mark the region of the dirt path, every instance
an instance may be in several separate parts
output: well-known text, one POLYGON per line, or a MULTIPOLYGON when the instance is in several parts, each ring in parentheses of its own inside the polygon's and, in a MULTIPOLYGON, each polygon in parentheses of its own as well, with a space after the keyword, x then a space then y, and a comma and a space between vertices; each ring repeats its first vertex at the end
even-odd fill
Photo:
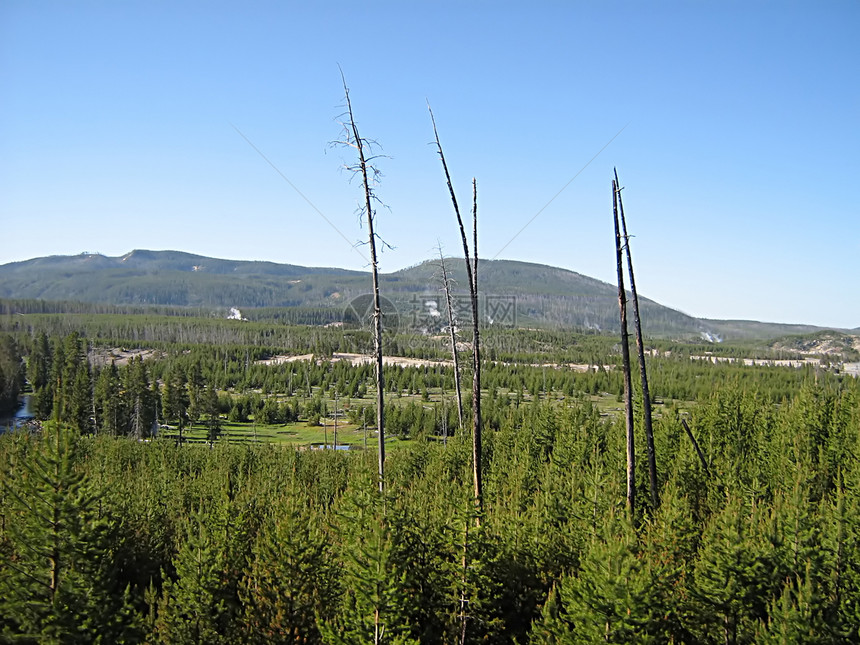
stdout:
MULTIPOLYGON (((386 365, 422 367, 451 366, 453 361, 421 359, 393 356, 384 356, 382 362, 386 365)), ((315 360, 313 353, 293 356, 280 355, 257 361, 258 364, 271 365, 277 365, 301 361, 310 361, 315 360)), ((372 363, 374 359, 369 355, 353 353, 334 353, 331 359, 332 362, 347 361, 354 366, 372 363)), ((323 359, 316 359, 318 363, 323 359)))

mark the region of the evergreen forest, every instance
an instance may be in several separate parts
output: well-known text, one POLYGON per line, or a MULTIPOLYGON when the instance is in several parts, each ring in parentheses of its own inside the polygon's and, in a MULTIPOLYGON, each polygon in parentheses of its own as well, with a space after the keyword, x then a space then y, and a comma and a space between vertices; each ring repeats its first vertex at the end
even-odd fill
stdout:
MULTIPOLYGON (((341 355, 371 353, 369 333, 269 318, 242 322, 173 312, 83 313, 11 313, 0 320, 0 388, 6 413, 26 394, 35 420, 0 437, 0 641, 14 643, 860 643, 860 382, 826 366, 793 368, 698 360, 704 352, 725 357, 770 356, 766 345, 700 345, 663 340, 647 340, 659 501, 651 502, 647 469, 636 470, 636 512, 626 507, 625 444, 619 340, 615 336, 544 330, 485 330, 482 336, 483 505, 473 500, 471 426, 459 422, 450 349, 442 338, 403 334, 387 338, 386 355, 412 357, 412 364, 385 364, 386 451, 384 491, 377 484, 375 389, 372 364, 344 360, 341 355), (276 357, 305 357, 279 364, 276 357)), ((646 463, 639 392, 634 412, 637 461, 646 463)), ((472 408, 471 395, 463 394, 466 417, 472 408)))

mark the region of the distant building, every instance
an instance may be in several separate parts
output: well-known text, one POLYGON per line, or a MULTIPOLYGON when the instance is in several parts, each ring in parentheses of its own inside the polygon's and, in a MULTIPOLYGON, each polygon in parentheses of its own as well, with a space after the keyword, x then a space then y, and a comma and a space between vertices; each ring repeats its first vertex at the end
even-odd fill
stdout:
POLYGON ((860 377, 860 362, 853 363, 843 363, 843 370, 845 374, 855 377, 860 377))

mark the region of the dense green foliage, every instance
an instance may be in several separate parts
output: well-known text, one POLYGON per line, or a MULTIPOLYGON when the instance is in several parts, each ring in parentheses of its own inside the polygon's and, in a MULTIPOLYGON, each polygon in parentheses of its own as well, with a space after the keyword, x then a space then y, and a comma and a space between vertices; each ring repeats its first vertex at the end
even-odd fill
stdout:
MULTIPOLYGON (((373 387, 372 367, 329 358, 342 351, 366 352, 367 335, 357 332, 259 324, 257 329, 225 321, 189 319, 184 332, 153 341, 133 340, 135 346, 155 348, 148 362, 136 357, 119 368, 113 361, 111 351, 74 331, 64 336, 18 334, 1 342, 16 355, 8 363, 22 373, 17 347, 22 344, 27 354, 27 375, 32 392, 31 407, 38 419, 60 418, 81 432, 147 437, 156 423, 182 427, 201 422, 209 423, 216 437, 221 413, 240 423, 253 418, 269 425, 322 416, 323 399, 338 392, 345 407, 371 405, 368 393, 373 387), (266 364, 262 360, 278 352, 299 352, 311 349, 321 360, 292 362, 279 367, 266 364), (233 344, 233 330, 254 334, 254 345, 233 344), (289 345, 275 349, 260 345, 267 341, 289 345), (184 337, 184 342, 171 342, 168 338, 184 337)), ((591 335, 565 335, 558 332, 497 330, 486 335, 488 361, 483 370, 483 384, 487 397, 483 414, 490 427, 499 427, 512 406, 517 411, 523 403, 543 399, 564 400, 595 396, 620 397, 623 388, 614 339, 591 335), (559 362, 545 363, 555 353, 559 362)), ((814 377, 827 384, 839 384, 839 375, 812 369, 787 369, 693 360, 676 345, 655 342, 654 349, 664 346, 668 355, 653 358, 649 367, 653 397, 672 406, 704 399, 712 390, 729 385, 756 389, 760 396, 776 404, 792 396, 803 383, 814 377)), ((444 416, 438 403, 454 390, 453 369, 443 361, 445 349, 440 340, 404 336, 391 339, 390 349, 411 349, 414 356, 430 355, 432 361, 423 365, 385 367, 387 390, 397 397, 421 394, 427 404, 434 393, 433 406, 398 405, 388 413, 393 433, 401 437, 441 434, 444 426, 453 427, 453 411, 444 416)), ((60 319, 66 327, 79 321, 82 329, 99 343, 115 342, 114 334, 134 331, 136 324, 146 328, 148 318, 116 318, 112 316, 64 317, 33 315, 24 318, 28 333, 38 327, 53 330, 60 319)), ((743 355, 738 347, 723 349, 724 353, 743 355)))
POLYGON ((18 405, 18 397, 24 383, 24 373, 20 351, 14 339, 7 335, 0 335, 0 415, 6 415, 14 411, 18 405))
POLYGON ((860 591, 860 478, 857 389, 825 388, 810 382, 778 409, 750 391, 727 387, 695 410, 692 420, 709 462, 709 478, 671 415, 656 424, 663 505, 629 522, 623 508, 623 427, 584 402, 560 408, 549 403, 530 403, 522 414, 510 412, 487 440, 486 512, 481 528, 474 527, 470 497, 468 438, 416 443, 390 454, 386 498, 376 492, 374 453, 342 454, 272 446, 187 446, 168 441, 141 443, 47 428, 40 437, 5 435, 0 443, 3 464, 0 613, 4 634, 31 635, 33 642, 86 640, 97 634, 107 642, 369 642, 375 627, 384 627, 384 642, 454 642, 465 628, 467 642, 804 642, 858 642, 860 591))
MULTIPOLYGON (((330 422, 336 404, 354 424, 372 421, 372 367, 328 359, 338 351, 363 351, 361 332, 168 316, 58 315, 41 313, 6 319, 0 370, 26 378, 42 431, 0 435, 0 642, 261 643, 404 643, 843 643, 860 641, 860 381, 822 370, 756 367, 689 359, 702 348, 654 340, 649 368, 658 412, 655 430, 662 507, 625 516, 624 424, 612 412, 621 391, 615 338, 544 331, 490 331, 487 343, 495 353, 483 366, 485 510, 478 527, 472 500, 470 437, 457 429, 451 368, 443 363, 386 368, 388 431, 402 441, 387 456, 385 497, 378 494, 375 451, 336 452, 282 444, 233 444, 220 437, 223 423, 330 422), (149 436, 156 424, 205 432, 206 444, 149 436), (275 354, 312 352, 321 359, 269 366, 259 361, 275 354), (109 358, 120 340, 151 353, 118 363, 109 358), (705 454, 706 470, 679 424, 683 413, 705 454)), ((390 339, 436 360, 446 355, 440 340, 404 337, 390 339)), ((639 499, 648 500, 646 472, 638 472, 639 499)), ((721 355, 742 357, 752 350, 727 345, 721 355)))

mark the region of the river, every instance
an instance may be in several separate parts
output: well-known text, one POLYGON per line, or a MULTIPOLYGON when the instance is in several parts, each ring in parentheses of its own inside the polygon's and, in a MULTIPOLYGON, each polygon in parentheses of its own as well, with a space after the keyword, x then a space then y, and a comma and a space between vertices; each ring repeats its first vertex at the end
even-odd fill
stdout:
POLYGON ((9 417, 0 418, 0 433, 4 432, 11 429, 16 429, 24 425, 34 417, 30 407, 30 395, 24 395, 21 399, 21 405, 14 415, 9 417))

